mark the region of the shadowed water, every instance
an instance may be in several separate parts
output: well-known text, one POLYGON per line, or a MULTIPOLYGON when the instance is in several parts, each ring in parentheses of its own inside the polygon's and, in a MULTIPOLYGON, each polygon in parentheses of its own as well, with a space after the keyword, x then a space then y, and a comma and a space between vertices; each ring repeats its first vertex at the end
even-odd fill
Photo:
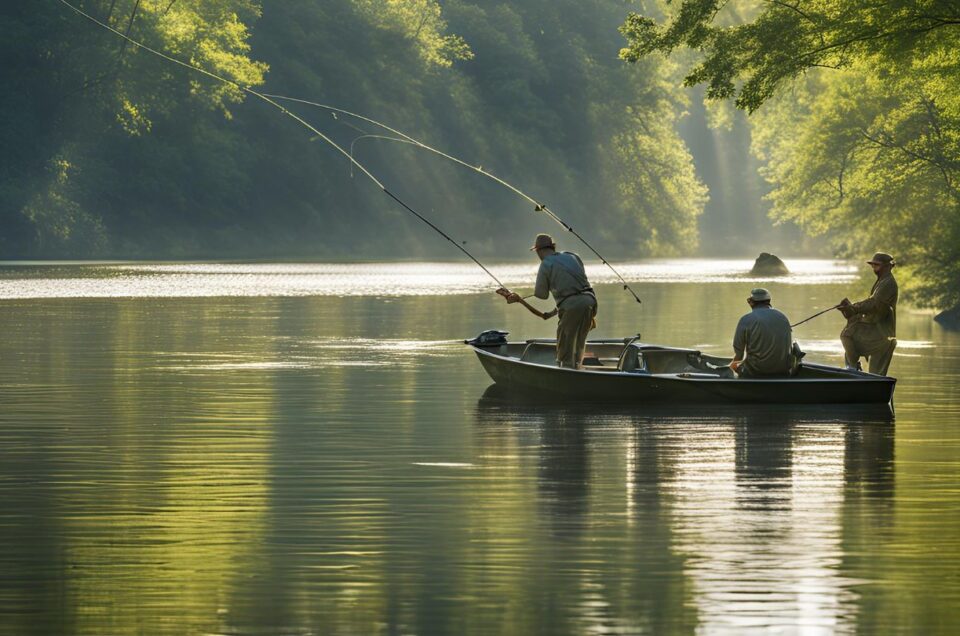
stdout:
MULTIPOLYGON (((0 266, 0 634, 388 634, 953 633, 960 618, 960 338, 904 306, 897 319, 901 344, 890 371, 898 377, 895 421, 887 409, 596 406, 511 399, 497 392, 461 340, 487 328, 505 328, 519 338, 549 336, 554 326, 502 302, 473 270, 447 264, 278 265, 168 264, 0 266)), ((639 306, 615 284, 600 284, 599 337, 642 333, 645 340, 724 353, 754 280, 740 275, 750 262, 664 261, 623 266, 645 303, 639 306)), ((796 321, 846 296, 861 297, 870 287, 848 263, 788 262, 798 274, 768 282, 776 304, 796 321)), ((830 314, 797 329, 796 335, 813 360, 839 364, 841 316, 830 314)), ((534 266, 492 267, 505 283, 529 290, 534 266)))

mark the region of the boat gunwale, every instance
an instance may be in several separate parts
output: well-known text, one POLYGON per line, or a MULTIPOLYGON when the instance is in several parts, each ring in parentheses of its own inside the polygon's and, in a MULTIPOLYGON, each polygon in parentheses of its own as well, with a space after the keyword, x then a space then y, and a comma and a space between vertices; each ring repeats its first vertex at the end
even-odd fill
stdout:
MULTIPOLYGON (((586 368, 575 369, 522 360, 512 356, 498 354, 473 344, 468 344, 478 355, 482 354, 492 358, 516 364, 552 371, 587 374, 593 376, 603 376, 647 378, 661 380, 695 382, 700 381, 736 383, 742 385, 749 383, 765 384, 776 383, 802 384, 828 382, 832 383, 851 382, 886 383, 896 384, 897 379, 891 376, 883 376, 862 371, 844 369, 818 363, 807 363, 805 366, 837 372, 844 375, 834 378, 798 378, 794 377, 778 378, 731 378, 698 376, 694 377, 685 377, 681 374, 662 374, 629 372, 620 370, 596 371, 586 368)), ((667 350, 696 351, 695 349, 662 347, 667 350)), ((518 342, 511 343, 506 344, 522 344, 518 342)), ((612 340, 609 344, 615 344, 612 340)))

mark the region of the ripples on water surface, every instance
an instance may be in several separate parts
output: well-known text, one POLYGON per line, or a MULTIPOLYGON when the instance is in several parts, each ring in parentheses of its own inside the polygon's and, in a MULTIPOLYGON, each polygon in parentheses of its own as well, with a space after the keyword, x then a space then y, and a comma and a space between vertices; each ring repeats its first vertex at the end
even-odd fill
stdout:
MULTIPOLYGON (((504 304, 470 268, 447 265, 136 264, 0 266, 0 632, 7 634, 281 634, 954 633, 960 617, 960 434, 960 336, 943 331, 924 314, 901 310, 896 422, 886 410, 786 408, 646 408, 516 402, 497 393, 461 340, 486 328, 503 327, 519 338, 549 336, 552 326, 504 304)), ((724 352, 754 280, 741 275, 750 262, 664 261, 622 267, 645 301, 640 307, 615 285, 600 283, 600 337, 643 332, 646 340, 724 352)), ((778 306, 796 320, 868 288, 845 263, 787 261, 798 274, 768 282, 778 306)), ((796 330, 814 360, 838 363, 840 316, 824 316, 796 330)), ((508 284, 529 289, 535 267, 514 265, 492 268, 508 284)))

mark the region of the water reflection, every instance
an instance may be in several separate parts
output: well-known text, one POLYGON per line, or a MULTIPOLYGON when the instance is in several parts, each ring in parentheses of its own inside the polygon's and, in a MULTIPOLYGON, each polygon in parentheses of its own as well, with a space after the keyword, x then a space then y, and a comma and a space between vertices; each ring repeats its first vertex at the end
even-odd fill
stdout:
MULTIPOLYGON (((580 613, 579 619, 596 628, 674 630, 680 626, 696 626, 712 633, 779 630, 851 631, 857 622, 860 581, 847 576, 843 561, 845 541, 861 525, 846 523, 851 512, 862 506, 864 497, 892 500, 894 489, 894 428, 889 407, 796 408, 716 407, 705 409, 589 405, 556 406, 543 402, 521 401, 492 386, 477 403, 476 424, 483 435, 495 430, 524 438, 536 431, 538 511, 555 540, 610 541, 603 520, 626 514, 631 553, 605 554, 605 558, 631 570, 621 591, 602 584, 595 585, 592 607, 613 608, 625 601, 619 594, 628 593, 635 621, 617 625, 612 616, 630 615, 630 611, 580 613), (620 490, 620 509, 608 509, 612 490, 620 490), (658 585, 651 585, 650 573, 656 572, 658 585), (609 465, 593 466, 598 456, 609 465)), ((589 577, 589 563, 580 563, 581 588, 589 577)), ((875 521, 884 522, 870 502, 875 521)))
POLYGON ((588 507, 590 461, 587 443, 587 422, 579 413, 571 416, 562 415, 551 421, 545 421, 541 433, 537 483, 539 492, 538 500, 546 518, 552 520, 552 528, 556 536, 572 535, 577 536, 582 528, 583 519, 588 507))
MULTIPOLYGON (((14 634, 111 633, 351 634, 396 633, 682 633, 763 630, 934 633, 957 623, 960 593, 955 577, 960 541, 957 499, 960 337, 942 332, 927 317, 905 312, 898 327, 922 358, 896 358, 898 426, 883 412, 710 408, 653 411, 635 406, 520 404, 482 393, 489 381, 470 352, 454 340, 499 326, 521 337, 550 336, 555 328, 486 295, 457 296, 265 298, 2 300, 0 360, 0 632, 14 634)), ((705 285, 641 283, 642 306, 613 286, 603 287, 603 337, 643 331, 660 342, 729 349, 729 334, 742 312, 742 282, 705 285)), ((845 285, 772 284, 774 296, 789 315, 802 316, 847 293, 845 285)), ((258 280, 211 271, 156 273, 198 293, 258 280)), ((802 327, 812 342, 835 340, 843 317, 827 315, 802 327)), ((69 280, 90 274, 83 268, 65 268, 59 276, 40 270, 24 278, 69 280)), ((259 279, 266 294, 283 295, 284 275, 259 279)), ((837 364, 840 354, 814 351, 816 360, 837 364)))

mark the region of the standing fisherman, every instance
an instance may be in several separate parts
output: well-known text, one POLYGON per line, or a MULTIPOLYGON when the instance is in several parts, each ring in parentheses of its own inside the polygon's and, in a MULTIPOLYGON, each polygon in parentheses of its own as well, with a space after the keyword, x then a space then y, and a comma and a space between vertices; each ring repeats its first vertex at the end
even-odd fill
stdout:
MULTIPOLYGON (((597 312, 597 301, 596 296, 587 278, 581 257, 572 252, 557 252, 555 243, 549 234, 538 234, 531 250, 536 252, 541 261, 536 280, 534 295, 538 298, 547 299, 552 292, 560 316, 557 331, 557 358, 558 366, 577 369, 582 365, 588 332, 595 326, 594 318, 597 312)), ((518 294, 510 292, 505 295, 508 303, 523 302, 518 294)))
POLYGON ((896 307, 898 299, 898 285, 891 271, 896 265, 894 258, 889 254, 877 252, 869 262, 877 278, 867 299, 852 304, 846 297, 841 301, 838 308, 849 321, 841 333, 841 339, 845 352, 846 365, 851 368, 860 368, 860 356, 869 358, 869 373, 886 375, 897 343, 896 336, 896 307))

